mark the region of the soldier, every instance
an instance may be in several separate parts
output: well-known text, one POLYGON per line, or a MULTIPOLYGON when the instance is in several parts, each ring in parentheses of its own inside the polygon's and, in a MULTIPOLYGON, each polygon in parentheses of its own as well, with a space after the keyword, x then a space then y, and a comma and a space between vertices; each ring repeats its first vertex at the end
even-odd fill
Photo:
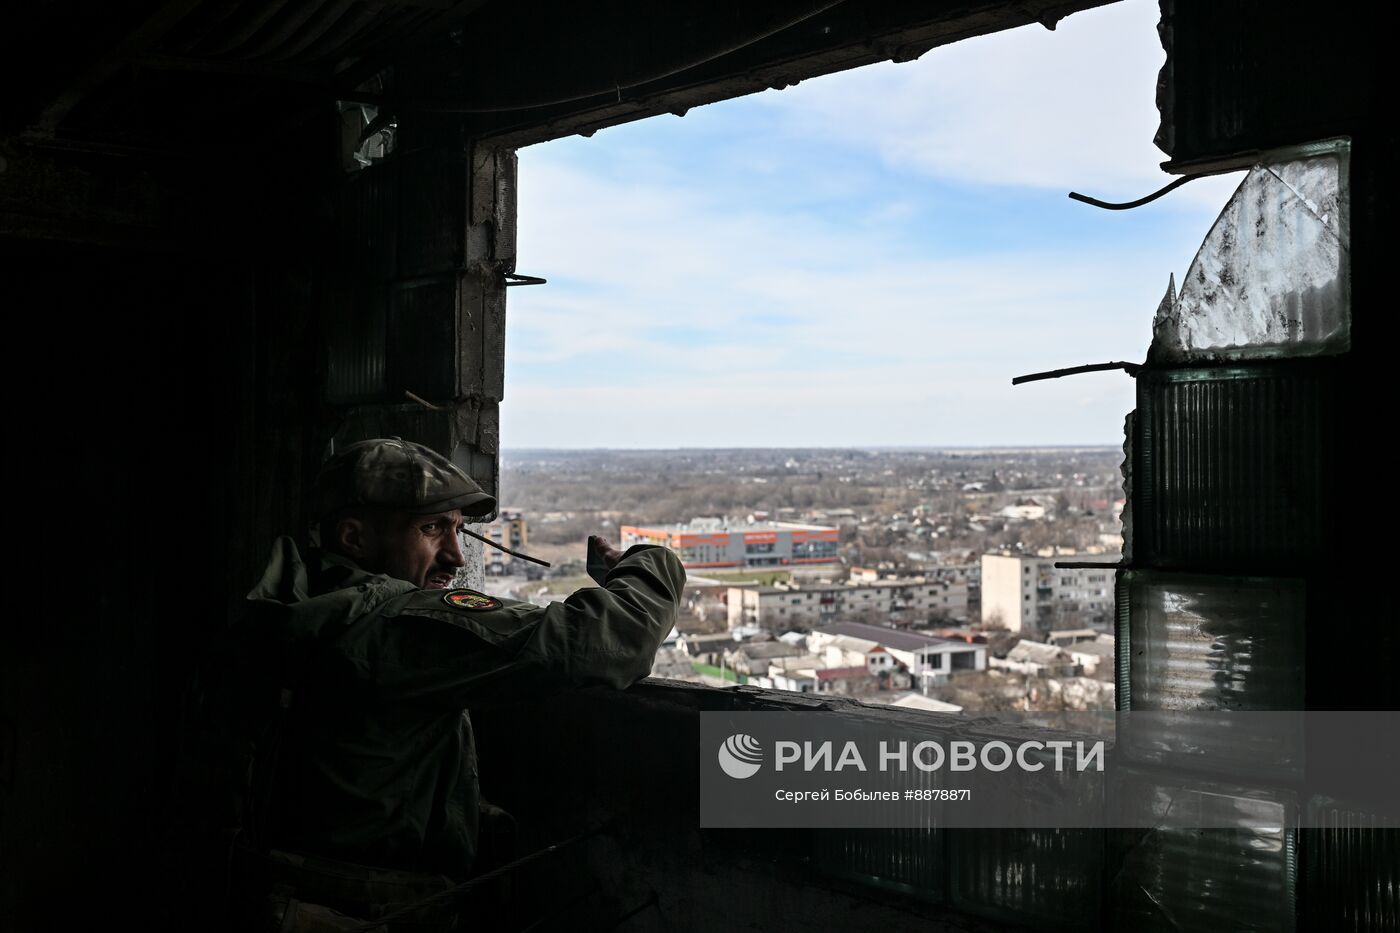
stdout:
POLYGON ((392 870, 396 876, 370 873, 350 894, 329 892, 313 878, 294 896, 323 904, 340 897, 340 910, 383 913, 364 892, 395 880, 413 893, 434 888, 430 878, 462 879, 469 874, 479 845, 477 762, 468 708, 480 702, 500 703, 555 687, 602 685, 623 689, 648 674, 659 644, 674 624, 686 573, 668 549, 639 545, 621 553, 598 538, 593 545, 606 570, 600 587, 581 589, 562 602, 540 607, 450 585, 464 561, 458 532, 464 518, 490 513, 496 502, 447 458, 418 444, 394 438, 353 443, 326 463, 315 483, 321 547, 303 557, 290 537, 278 539, 263 577, 250 594, 253 626, 276 645, 285 717, 275 756, 263 755, 258 765, 270 788, 257 815, 258 864, 281 859, 281 868, 255 874, 288 895, 287 863, 303 881, 308 864, 328 868, 320 874, 342 876, 363 865, 392 870))

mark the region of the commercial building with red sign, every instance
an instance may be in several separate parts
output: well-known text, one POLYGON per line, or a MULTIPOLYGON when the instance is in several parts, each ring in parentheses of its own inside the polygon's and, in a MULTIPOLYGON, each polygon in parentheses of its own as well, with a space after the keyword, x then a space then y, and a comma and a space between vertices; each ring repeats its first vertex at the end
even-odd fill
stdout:
POLYGON ((641 543, 664 545, 675 551, 687 568, 755 568, 830 563, 837 561, 838 545, 838 528, 789 522, 726 523, 716 519, 699 519, 683 525, 624 526, 620 529, 623 547, 641 543))

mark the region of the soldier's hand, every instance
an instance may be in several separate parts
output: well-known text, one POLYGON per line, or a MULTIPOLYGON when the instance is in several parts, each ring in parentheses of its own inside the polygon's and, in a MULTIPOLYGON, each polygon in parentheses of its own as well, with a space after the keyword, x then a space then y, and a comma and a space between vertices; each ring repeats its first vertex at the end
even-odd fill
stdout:
POLYGON ((598 585, 604 585, 606 576, 614 567, 623 556, 623 552, 615 548, 603 536, 589 535, 588 540, 586 568, 589 575, 598 585))
POLYGON ((606 569, 612 570, 622 558, 622 552, 610 545, 607 538, 603 538, 602 535, 588 535, 588 547, 589 555, 598 555, 606 569))

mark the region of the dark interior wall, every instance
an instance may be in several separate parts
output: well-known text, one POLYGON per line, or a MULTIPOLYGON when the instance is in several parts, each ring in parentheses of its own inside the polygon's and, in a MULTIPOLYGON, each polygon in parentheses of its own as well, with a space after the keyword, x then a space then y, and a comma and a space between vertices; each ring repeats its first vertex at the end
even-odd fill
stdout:
POLYGON ((226 624, 229 606, 245 592, 274 532, 294 531, 306 474, 330 427, 319 396, 318 317, 314 301, 317 182, 327 177, 315 158, 266 164, 157 161, 135 165, 128 159, 22 148, 12 151, 0 191, 12 231, 23 216, 33 236, 4 238, 3 304, 11 321, 23 323, 25 349, 12 354, 10 385, 25 396, 13 449, 29 466, 18 525, 28 528, 20 613, 33 621, 13 626, 0 677, 3 750, 0 867, 0 914, 40 927, 68 928, 96 911, 127 908, 158 879, 182 690, 196 661, 226 624), (113 190, 145 208, 95 220, 113 190), (35 201, 21 182, 38 176, 50 198, 35 201))
POLYGON ((452 455, 490 491, 496 488, 497 407, 503 391, 504 272, 513 269, 513 238, 500 217, 513 215, 514 155, 473 149, 451 121, 408 126, 395 161, 350 176, 342 169, 336 116, 328 106, 313 116, 277 125, 276 154, 261 158, 225 149, 153 157, 77 151, 49 145, 7 147, 0 192, 3 308, 24 325, 26 350, 10 373, 13 391, 28 398, 16 435, 39 479, 20 496, 39 539, 26 553, 41 587, 25 591, 44 624, 17 626, 0 680, 0 914, 24 928, 64 928, 93 912, 132 907, 157 876, 172 891, 171 867, 196 828, 171 792, 183 755, 181 718, 191 677, 224 632, 279 534, 305 537, 304 495, 331 444, 391 434, 418 439, 452 455), (77 878, 94 896, 74 901, 65 894, 77 878))

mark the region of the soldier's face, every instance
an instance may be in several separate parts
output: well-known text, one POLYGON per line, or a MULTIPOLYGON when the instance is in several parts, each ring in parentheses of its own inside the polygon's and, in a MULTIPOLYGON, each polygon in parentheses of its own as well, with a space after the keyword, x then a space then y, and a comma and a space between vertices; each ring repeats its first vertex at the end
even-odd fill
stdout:
POLYGON ((375 523, 367 541, 367 556, 361 561, 364 568, 407 581, 424 588, 446 588, 450 586, 457 570, 465 564, 458 530, 463 524, 461 511, 455 509, 448 512, 424 515, 391 512, 375 523))

